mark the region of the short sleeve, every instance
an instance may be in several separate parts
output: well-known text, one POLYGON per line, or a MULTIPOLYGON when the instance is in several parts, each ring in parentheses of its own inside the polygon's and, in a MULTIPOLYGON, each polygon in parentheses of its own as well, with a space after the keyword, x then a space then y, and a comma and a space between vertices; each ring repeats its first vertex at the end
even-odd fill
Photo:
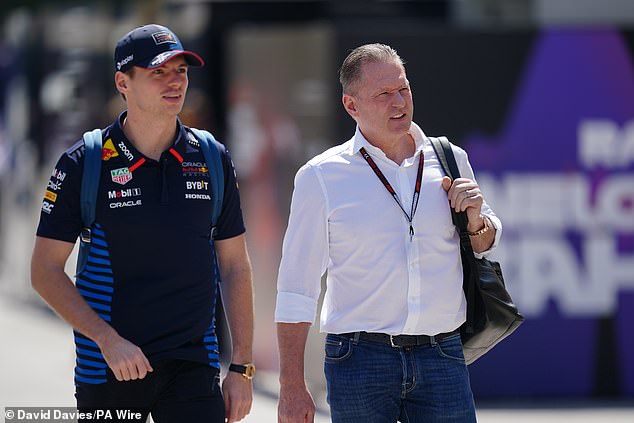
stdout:
MULTIPOLYGON (((80 196, 81 178, 83 170, 83 161, 78 158, 83 155, 66 152, 61 157, 53 170, 45 188, 42 201, 39 224, 37 230, 37 236, 75 243, 82 226, 80 207, 80 196)), ((73 150, 77 153, 78 147, 73 150)))
POLYGON ((219 240, 228 239, 240 235, 245 232, 245 228, 242 211, 235 167, 231 158, 229 151, 225 148, 225 152, 222 157, 225 183, 221 213, 219 217, 214 239, 219 240))

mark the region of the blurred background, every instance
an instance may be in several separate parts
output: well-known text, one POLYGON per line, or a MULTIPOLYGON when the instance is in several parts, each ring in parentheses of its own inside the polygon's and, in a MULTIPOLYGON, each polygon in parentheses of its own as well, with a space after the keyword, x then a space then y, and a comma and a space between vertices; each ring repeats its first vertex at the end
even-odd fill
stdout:
MULTIPOLYGON (((176 0, 79 1, 3 0, 0 6, 0 294, 4 349, 0 354, 0 405, 29 404, 35 386, 15 383, 2 374, 46 363, 57 343, 64 346, 58 362, 68 367, 68 384, 72 384, 72 336, 42 344, 38 334, 57 319, 30 289, 29 262, 45 183, 57 158, 87 130, 108 125, 125 106, 114 88, 112 51, 117 40, 134 27, 153 21, 171 27, 187 48, 202 55, 207 65, 190 73, 190 88, 181 118, 187 125, 209 129, 230 148, 238 171, 256 294, 255 358, 259 371, 255 389, 272 399, 276 396, 278 360, 273 319, 277 271, 296 170, 312 156, 353 136, 354 123, 341 107, 337 70, 350 49, 367 42, 383 42, 395 47, 404 59, 414 95, 416 121, 428 135, 445 135, 466 149, 486 197, 505 225, 502 243, 494 258, 502 263, 509 289, 528 320, 517 332, 469 368, 476 401, 484 407, 583 407, 589 404, 610 404, 634 419, 634 8, 632 0, 228 1, 176 0), (19 347, 34 340, 41 353, 30 355, 19 347), (28 316, 38 316, 30 326, 28 316)), ((322 336, 314 326, 307 349, 307 377, 323 416, 327 414, 322 366, 322 336)))

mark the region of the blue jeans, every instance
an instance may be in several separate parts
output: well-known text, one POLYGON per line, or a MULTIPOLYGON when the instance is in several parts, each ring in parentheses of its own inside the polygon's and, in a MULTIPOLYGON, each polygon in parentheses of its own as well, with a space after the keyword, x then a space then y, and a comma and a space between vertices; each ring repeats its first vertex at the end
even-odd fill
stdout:
POLYGON ((425 345, 404 348, 370 342, 336 334, 328 334, 326 338, 324 367, 328 391, 328 399, 333 423, 393 423, 397 421, 404 423, 424 422, 435 423, 467 423, 476 421, 475 407, 459 334, 425 345))

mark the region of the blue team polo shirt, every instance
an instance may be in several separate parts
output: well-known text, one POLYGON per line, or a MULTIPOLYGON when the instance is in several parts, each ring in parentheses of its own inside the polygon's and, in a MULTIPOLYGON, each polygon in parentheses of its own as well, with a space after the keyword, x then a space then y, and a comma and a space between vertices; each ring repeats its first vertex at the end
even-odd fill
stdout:
MULTIPOLYGON (((102 168, 87 268, 76 277, 76 286, 87 303, 123 337, 140 347, 153 366, 165 359, 180 359, 206 363, 219 368, 217 339, 215 334, 214 313, 219 276, 213 245, 210 240, 212 200, 209 185, 210 173, 197 140, 185 125, 177 121, 177 136, 172 146, 156 161, 141 155, 124 135, 121 125, 126 112, 103 132, 102 168)), ((37 236, 75 243, 82 228, 80 213, 80 190, 84 159, 84 144, 82 139, 62 155, 51 176, 44 197, 37 236)), ((234 168, 229 153, 225 150, 222 156, 225 183, 222 209, 214 236, 215 240, 232 238, 245 232, 234 168)), ((97 346, 92 340, 75 331, 77 359, 75 382, 97 384, 115 379, 97 346)))

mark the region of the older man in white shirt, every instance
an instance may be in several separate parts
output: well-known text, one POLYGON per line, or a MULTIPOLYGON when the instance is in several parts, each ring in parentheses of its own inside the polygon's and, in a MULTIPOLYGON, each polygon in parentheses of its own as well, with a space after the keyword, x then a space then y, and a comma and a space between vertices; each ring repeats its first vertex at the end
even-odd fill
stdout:
POLYGON ((316 315, 321 276, 327 271, 327 288, 321 315, 321 331, 327 333, 325 367, 332 421, 338 423, 436 422, 475 422, 475 409, 458 329, 465 320, 466 301, 462 289, 462 272, 458 236, 451 219, 450 207, 467 213, 472 243, 475 253, 488 253, 498 244, 502 224, 484 200, 464 150, 453 147, 462 178, 452 181, 444 175, 432 146, 420 127, 412 122, 413 100, 402 60, 391 47, 381 44, 367 44, 356 49, 345 59, 340 72, 344 107, 358 125, 353 138, 315 157, 298 171, 279 273, 276 315, 281 364, 279 422, 313 422, 315 405, 304 383, 304 351, 308 330, 316 315))

